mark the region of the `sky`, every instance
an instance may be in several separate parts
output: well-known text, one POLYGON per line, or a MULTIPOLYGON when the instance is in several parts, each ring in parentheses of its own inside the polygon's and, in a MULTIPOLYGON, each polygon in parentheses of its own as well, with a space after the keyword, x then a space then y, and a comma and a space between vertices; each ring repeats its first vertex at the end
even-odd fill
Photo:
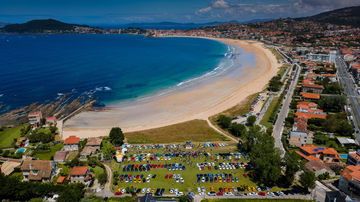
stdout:
POLYGON ((256 19, 272 19, 284 17, 298 17, 314 15, 322 12, 345 7, 360 5, 360 0, 0 0, 0 22, 13 23, 21 23, 35 19, 46 19, 51 18, 70 23, 97 24, 119 24, 139 22, 162 22, 166 21, 187 23, 192 22, 198 23, 219 21, 218 22, 234 21, 235 20, 241 22, 256 19))

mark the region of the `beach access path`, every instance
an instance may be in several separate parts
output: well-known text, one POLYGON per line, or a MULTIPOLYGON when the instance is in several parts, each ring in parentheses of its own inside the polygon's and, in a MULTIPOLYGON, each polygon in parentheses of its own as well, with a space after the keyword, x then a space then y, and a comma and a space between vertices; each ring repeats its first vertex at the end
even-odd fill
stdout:
POLYGON ((237 138, 227 134, 220 130, 219 128, 212 124, 210 120, 209 119, 205 120, 207 121, 208 125, 216 131, 218 132, 232 141, 236 143, 240 142, 239 141, 239 139, 237 138))

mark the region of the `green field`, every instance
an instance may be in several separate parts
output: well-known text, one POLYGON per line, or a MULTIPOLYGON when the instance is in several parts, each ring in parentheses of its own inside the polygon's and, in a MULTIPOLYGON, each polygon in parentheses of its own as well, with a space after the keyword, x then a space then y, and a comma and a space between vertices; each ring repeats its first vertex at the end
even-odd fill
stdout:
POLYGON ((24 126, 16 126, 18 127, 8 128, 7 128, 2 131, 0 131, 0 148, 9 147, 11 147, 14 140, 15 139, 20 137, 21 136, 20 129, 24 126))
POLYGON ((169 143, 189 141, 197 142, 216 141, 222 141, 226 140, 226 138, 210 127, 205 120, 194 120, 185 122, 164 127, 136 132, 126 133, 125 136, 128 142, 129 143, 134 144, 157 143, 169 143))
POLYGON ((36 152, 35 157, 40 159, 43 160, 51 160, 54 155, 57 151, 60 151, 63 146, 63 144, 58 144, 50 147, 50 151, 40 152, 36 152))
POLYGON ((272 114, 276 112, 273 111, 278 110, 278 103, 280 99, 279 97, 274 97, 271 103, 263 117, 263 118, 260 122, 260 124, 268 128, 269 127, 270 127, 274 124, 269 120, 272 114))
POLYGON ((291 65, 287 64, 285 64, 281 66, 278 72, 278 75, 283 76, 286 71, 289 67, 291 65))
MULTIPOLYGON (((132 186, 136 188, 165 188, 165 194, 169 194, 169 188, 176 188, 185 193, 192 191, 197 192, 197 187, 205 187, 210 192, 210 187, 214 187, 217 192, 219 187, 227 188, 234 187, 238 187, 242 185, 253 186, 257 185, 248 177, 244 177, 243 174, 247 173, 243 168, 232 170, 216 170, 212 167, 211 171, 207 169, 200 171, 196 165, 196 163, 207 162, 214 162, 217 166, 218 162, 246 162, 242 157, 239 161, 231 160, 230 161, 221 159, 217 160, 214 153, 223 152, 233 152, 235 147, 231 145, 228 147, 206 148, 206 151, 212 154, 211 157, 202 156, 194 158, 172 157, 171 160, 141 162, 127 161, 120 163, 113 162, 111 166, 113 171, 120 175, 123 174, 139 175, 143 174, 146 179, 148 174, 156 175, 155 179, 151 178, 149 183, 134 183, 118 182, 118 185, 113 187, 113 191, 132 186), (170 171, 165 168, 153 168, 147 172, 122 172, 123 165, 144 164, 146 163, 153 164, 162 164, 181 163, 186 166, 186 170, 180 171, 170 171), (197 180, 196 174, 206 174, 208 173, 231 174, 235 177, 239 177, 239 183, 234 183, 198 183, 197 180), (181 174, 181 176, 184 180, 184 183, 178 183, 173 179, 165 179, 165 174, 181 174)), ((161 153, 161 150, 146 150, 148 151, 140 150, 131 150, 130 154, 139 153, 146 153, 150 151, 153 153, 161 153)))

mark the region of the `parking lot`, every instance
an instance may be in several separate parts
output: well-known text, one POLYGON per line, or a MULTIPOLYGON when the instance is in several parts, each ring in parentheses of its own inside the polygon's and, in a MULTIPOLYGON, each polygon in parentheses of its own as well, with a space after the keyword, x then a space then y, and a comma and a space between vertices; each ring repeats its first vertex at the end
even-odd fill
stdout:
POLYGON ((129 147, 122 163, 113 163, 112 167, 115 177, 116 182, 112 189, 119 195, 126 193, 126 187, 134 187, 139 194, 151 193, 158 196, 165 195, 180 195, 191 192, 201 196, 228 196, 257 195, 280 196, 285 193, 272 191, 279 191, 277 188, 271 189, 267 187, 258 187, 252 182, 249 170, 251 168, 246 159, 246 154, 238 153, 235 146, 230 144, 219 145, 199 144, 186 149, 185 145, 173 145, 161 146, 157 145, 135 146, 129 147))

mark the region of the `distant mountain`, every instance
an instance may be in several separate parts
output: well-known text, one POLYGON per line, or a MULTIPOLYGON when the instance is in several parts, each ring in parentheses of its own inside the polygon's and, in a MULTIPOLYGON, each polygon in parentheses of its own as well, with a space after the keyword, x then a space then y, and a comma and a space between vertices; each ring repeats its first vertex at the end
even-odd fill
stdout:
POLYGON ((9 23, 0 22, 0 28, 1 28, 7 25, 9 23))
POLYGON ((255 23, 266 22, 274 20, 273 18, 268 18, 266 19, 254 19, 246 21, 242 21, 238 23, 244 24, 255 23))
POLYGON ((148 23, 133 23, 118 25, 96 25, 98 26, 105 29, 121 29, 132 28, 153 29, 171 29, 180 30, 193 29, 203 27, 216 25, 228 23, 244 23, 244 24, 256 22, 264 22, 272 20, 273 19, 255 19, 251 20, 238 22, 240 21, 235 21, 219 22, 217 21, 205 23, 184 23, 168 22, 148 23))
POLYGON ((9 24, 0 29, 1 31, 9 33, 35 33, 54 32, 69 32, 73 31, 76 27, 89 27, 85 25, 80 25, 64 23, 53 19, 47 19, 45 20, 34 20, 21 24, 9 24))
POLYGON ((223 22, 219 22, 199 23, 186 23, 166 22, 160 22, 158 23, 133 23, 118 25, 97 25, 100 27, 106 29, 120 29, 133 28, 152 29, 174 29, 179 30, 192 29, 201 27, 206 26, 215 25, 225 23, 223 22))
POLYGON ((307 20, 319 22, 324 23, 329 23, 339 25, 350 25, 356 27, 360 27, 360 6, 355 6, 357 7, 351 7, 343 8, 331 11, 321 13, 313 16, 301 18, 297 18, 297 20, 307 20))

